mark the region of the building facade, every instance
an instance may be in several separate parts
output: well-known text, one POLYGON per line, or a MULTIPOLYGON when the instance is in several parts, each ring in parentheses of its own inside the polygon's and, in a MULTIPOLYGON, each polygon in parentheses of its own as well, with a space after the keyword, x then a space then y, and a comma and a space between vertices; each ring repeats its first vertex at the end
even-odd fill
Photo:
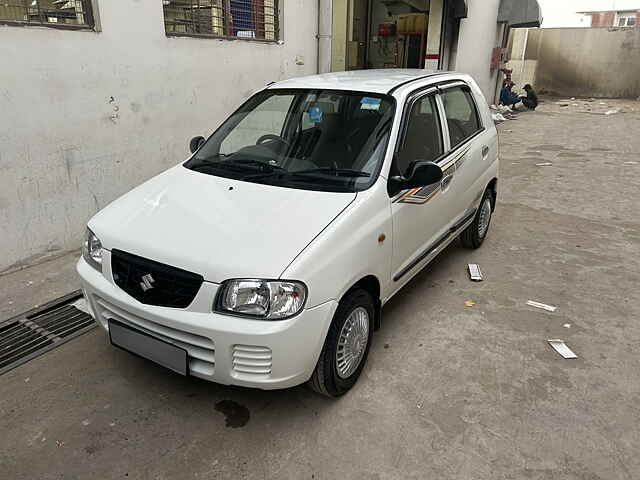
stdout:
POLYGON ((280 6, 275 0, 224 2, 217 0, 72 0, 13 0, 0 5, 0 273, 80 247, 87 219, 115 198, 154 175, 188 157, 188 140, 195 135, 208 135, 231 112, 255 90, 274 80, 317 73, 317 51, 318 3, 314 0, 292 1, 280 6))
POLYGON ((509 28, 540 25, 540 12, 536 0, 47 0, 14 0, 0 3, 0 163, 0 274, 80 247, 87 219, 117 197, 156 174, 188 157, 188 140, 194 135, 207 135, 249 95, 271 81, 333 70, 402 67, 463 71, 474 76, 490 102, 499 86, 509 28))
POLYGON ((636 27, 640 26, 640 9, 633 9, 631 10, 614 10, 600 11, 578 12, 578 13, 582 14, 590 20, 590 27, 636 27))

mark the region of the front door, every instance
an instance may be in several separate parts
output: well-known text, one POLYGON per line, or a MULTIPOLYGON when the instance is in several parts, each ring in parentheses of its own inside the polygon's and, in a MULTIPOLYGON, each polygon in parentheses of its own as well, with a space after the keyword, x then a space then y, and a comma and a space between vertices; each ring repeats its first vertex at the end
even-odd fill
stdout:
MULTIPOLYGON (((398 288, 408 280, 425 262, 446 233, 450 219, 446 215, 446 200, 440 193, 441 183, 428 186, 399 192, 392 192, 393 241, 392 278, 393 286, 398 288)), ((442 129, 434 92, 410 98, 407 105, 408 114, 396 157, 392 165, 390 176, 405 175, 414 161, 439 161, 443 158, 444 148, 442 129)))

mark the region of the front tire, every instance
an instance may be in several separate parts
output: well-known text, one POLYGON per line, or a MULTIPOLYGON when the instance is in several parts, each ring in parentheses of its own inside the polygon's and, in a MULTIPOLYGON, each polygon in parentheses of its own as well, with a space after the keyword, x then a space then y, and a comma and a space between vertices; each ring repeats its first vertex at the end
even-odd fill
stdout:
POLYGON ((371 342, 374 324, 375 306, 373 298, 366 290, 356 289, 346 294, 340 302, 335 314, 316 367, 309 382, 310 387, 315 391, 326 396, 337 397, 346 393, 356 382, 366 362, 371 342))
POLYGON ((486 238, 490 225, 493 209, 494 198, 491 191, 487 189, 480 204, 480 206, 473 221, 460 235, 460 240, 464 248, 476 249, 480 247, 486 238))

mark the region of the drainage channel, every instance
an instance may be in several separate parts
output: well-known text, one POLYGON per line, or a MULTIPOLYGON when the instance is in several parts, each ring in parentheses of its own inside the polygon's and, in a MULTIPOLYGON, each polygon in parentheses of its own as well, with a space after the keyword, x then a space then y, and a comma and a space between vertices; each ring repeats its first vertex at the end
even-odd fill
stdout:
POLYGON ((91 317, 86 313, 84 299, 79 290, 48 303, 36 309, 24 313, 0 323, 0 375, 94 328, 96 324, 91 317))

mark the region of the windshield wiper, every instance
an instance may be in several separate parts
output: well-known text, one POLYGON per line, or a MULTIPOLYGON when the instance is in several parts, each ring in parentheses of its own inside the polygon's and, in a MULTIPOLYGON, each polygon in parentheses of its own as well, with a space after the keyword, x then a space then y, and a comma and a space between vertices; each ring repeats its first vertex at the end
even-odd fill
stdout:
POLYGON ((194 169, 204 166, 209 166, 214 165, 220 163, 219 158, 223 158, 227 155, 221 154, 217 154, 203 158, 201 158, 196 156, 189 160, 188 163, 189 168, 194 169))
POLYGON ((252 181, 259 181, 275 179, 281 179, 287 182, 299 182, 319 184, 323 183, 342 184, 340 177, 370 177, 368 173, 355 170, 351 172, 344 168, 341 174, 335 174, 337 169, 314 169, 297 172, 275 170, 270 172, 258 173, 247 175, 241 178, 241 180, 252 181), (325 175, 328 171, 330 175, 325 175))
POLYGON ((284 178, 290 174, 284 169, 280 170, 275 168, 274 170, 262 172, 258 171, 254 173, 241 177, 240 180, 246 180, 250 181, 267 179, 272 177, 277 178, 284 178))
POLYGON ((267 172, 280 171, 286 171, 286 169, 274 163, 266 163, 258 160, 250 159, 232 159, 222 163, 237 165, 258 167, 261 170, 265 168, 267 172))
POLYGON ((290 172, 291 174, 296 175, 319 174, 342 177, 370 177, 372 174, 362 171, 353 169, 337 168, 317 168, 315 169, 306 170, 300 171, 290 172))
POLYGON ((209 169, 210 168, 224 170, 229 170, 242 173, 249 172, 260 174, 268 174, 287 170, 282 167, 250 159, 236 159, 234 160, 212 161, 200 161, 189 166, 193 170, 209 169))

